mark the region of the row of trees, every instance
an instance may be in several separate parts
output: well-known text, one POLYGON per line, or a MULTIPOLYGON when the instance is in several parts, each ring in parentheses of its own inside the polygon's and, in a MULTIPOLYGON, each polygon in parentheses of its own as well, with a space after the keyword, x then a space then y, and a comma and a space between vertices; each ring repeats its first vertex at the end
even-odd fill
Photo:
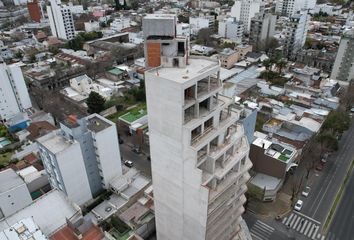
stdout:
POLYGON ((82 50, 83 44, 87 41, 93 40, 96 39, 101 38, 103 37, 103 33, 99 31, 94 31, 90 32, 81 32, 73 39, 69 41, 68 42, 65 47, 72 49, 76 51, 78 50, 82 50))

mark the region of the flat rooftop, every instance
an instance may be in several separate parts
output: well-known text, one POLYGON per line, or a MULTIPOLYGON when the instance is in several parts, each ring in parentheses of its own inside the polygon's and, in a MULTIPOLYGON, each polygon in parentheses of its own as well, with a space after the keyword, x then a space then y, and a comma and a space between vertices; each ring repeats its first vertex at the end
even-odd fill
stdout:
POLYGON ((74 142, 67 139, 55 132, 53 132, 51 133, 39 138, 37 141, 40 143, 54 154, 61 152, 66 149, 70 147, 74 142))
POLYGON ((10 190, 24 184, 24 182, 21 177, 18 176, 13 169, 7 169, 1 172, 0 173, 0 194, 10 190))
POLYGON ((0 239, 3 240, 47 240, 47 239, 38 227, 31 216, 16 223, 9 228, 4 230, 3 232, 0 232, 0 239))
POLYGON ((130 124, 134 122, 147 115, 147 113, 146 109, 142 108, 137 111, 131 111, 119 117, 119 119, 124 121, 130 124))
POLYGON ((69 219, 81 216, 81 212, 78 207, 71 204, 64 195, 63 193, 58 190, 52 190, 46 194, 36 200, 30 205, 10 216, 0 221, 0 232, 8 228, 20 221, 31 216, 43 233, 43 234, 47 236, 52 234, 60 227, 66 224, 66 218, 70 218, 69 219))
POLYGON ((147 72, 166 79, 177 82, 182 83, 183 83, 187 82, 203 73, 210 71, 213 68, 219 67, 219 62, 216 60, 214 60, 206 58, 189 58, 188 60, 188 64, 187 66, 183 68, 171 67, 160 67, 152 69, 148 71, 147 72))
POLYGON ((87 124, 88 129, 94 132, 99 132, 105 130, 107 128, 111 127, 111 124, 109 122, 105 121, 102 119, 96 116, 91 117, 90 115, 87 120, 88 120, 88 126, 87 124))

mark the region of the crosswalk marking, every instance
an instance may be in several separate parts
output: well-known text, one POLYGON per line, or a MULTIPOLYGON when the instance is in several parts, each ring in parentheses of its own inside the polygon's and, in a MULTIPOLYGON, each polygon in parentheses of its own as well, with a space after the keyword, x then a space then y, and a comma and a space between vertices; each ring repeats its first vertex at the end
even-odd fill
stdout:
POLYGON ((272 227, 259 220, 257 220, 250 230, 251 235, 253 239, 258 240, 269 240, 271 236, 275 229, 272 227))
POLYGON ((308 220, 305 220, 305 222, 302 227, 300 231, 300 233, 303 233, 307 224, 308 220))
POLYGON ((282 223, 288 227, 288 228, 292 229, 301 234, 302 234, 308 238, 314 240, 323 240, 326 238, 319 232, 321 224, 321 223, 316 220, 301 213, 294 211, 290 214, 290 215, 282 220, 282 223))

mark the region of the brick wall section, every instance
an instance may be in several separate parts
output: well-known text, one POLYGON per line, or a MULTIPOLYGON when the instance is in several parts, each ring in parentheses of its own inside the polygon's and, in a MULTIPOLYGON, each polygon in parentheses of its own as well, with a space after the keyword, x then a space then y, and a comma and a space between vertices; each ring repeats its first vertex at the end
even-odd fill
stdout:
POLYGON ((147 49, 148 63, 148 67, 157 67, 161 65, 161 47, 160 43, 147 43, 147 49))
POLYGON ((264 149, 255 145, 251 144, 249 157, 253 164, 253 169, 257 172, 269 175, 274 177, 283 179, 285 177, 286 169, 286 164, 278 160, 264 154, 264 149))

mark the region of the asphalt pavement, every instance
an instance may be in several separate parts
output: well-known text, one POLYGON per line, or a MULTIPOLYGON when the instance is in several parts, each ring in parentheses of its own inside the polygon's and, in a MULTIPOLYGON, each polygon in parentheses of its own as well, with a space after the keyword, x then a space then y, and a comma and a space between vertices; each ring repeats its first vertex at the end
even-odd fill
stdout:
POLYGON ((354 239, 354 175, 352 174, 348 182, 345 190, 341 200, 338 206, 327 235, 326 239, 333 240, 349 240, 354 239))
POLYGON ((123 165, 125 160, 129 160, 133 162, 133 166, 140 171, 146 176, 150 177, 151 179, 151 162, 147 159, 147 155, 143 153, 138 154, 132 151, 133 147, 133 145, 129 144, 126 140, 128 139, 125 139, 124 143, 120 145, 120 150, 121 156, 123 160, 123 165))
POLYGON ((315 171, 315 178, 316 178, 311 187, 311 191, 308 197, 299 197, 305 202, 301 212, 318 221, 324 223, 327 215, 330 210, 335 197, 343 181, 349 166, 354 157, 354 149, 353 145, 354 141, 354 122, 353 120, 350 129, 343 134, 339 144, 339 150, 333 153, 329 156, 322 172, 315 171))

